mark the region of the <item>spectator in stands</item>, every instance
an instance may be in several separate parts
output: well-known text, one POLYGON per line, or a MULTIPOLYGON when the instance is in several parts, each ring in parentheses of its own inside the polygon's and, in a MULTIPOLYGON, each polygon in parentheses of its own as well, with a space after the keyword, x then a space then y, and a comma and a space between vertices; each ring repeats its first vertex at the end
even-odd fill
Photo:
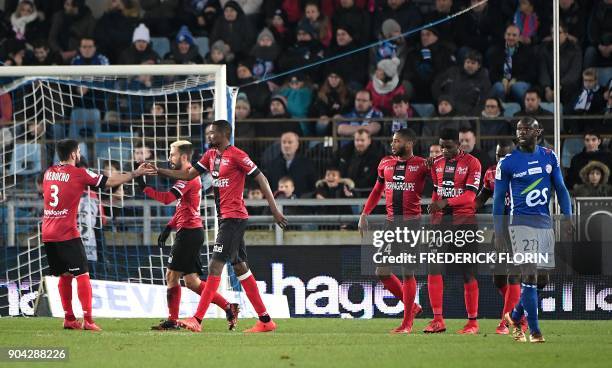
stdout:
MULTIPOLYGON (((285 84, 278 92, 279 95, 284 96, 287 100, 287 110, 292 118, 300 118, 307 117, 311 102, 312 102, 312 90, 310 84, 302 73, 296 73, 290 76, 285 84)), ((312 132, 310 128, 310 123, 300 123, 301 129, 304 135, 312 135, 312 132)))
POLYGON ((4 61, 3 66, 21 66, 26 65, 29 63, 26 51, 27 51, 26 45, 24 41, 10 38, 5 41, 4 47, 6 51, 7 57, 4 61))
MULTIPOLYGON (((462 17, 457 17, 451 22, 443 22, 437 25, 436 27, 439 33, 438 36, 441 42, 445 43, 454 49, 456 47, 458 36, 463 28, 464 18, 462 17)), ((433 10, 424 15, 424 23, 434 22, 447 17, 460 8, 453 5, 455 5, 453 0, 435 0, 433 6, 434 6, 433 10)))
POLYGON ((333 35, 331 23, 328 17, 321 13, 318 1, 314 0, 307 0, 304 6, 304 16, 299 23, 308 23, 315 31, 316 39, 326 48, 330 45, 333 35))
MULTIPOLYGON (((262 14, 262 4, 265 0, 234 0, 239 5, 244 12, 246 17, 250 20, 251 24, 259 24, 259 19, 262 14)), ((220 0, 220 4, 223 8, 230 1, 228 0, 220 0)))
POLYGON ((545 134, 552 134, 554 126, 553 113, 541 107, 541 97, 540 90, 534 87, 526 90, 524 97, 524 105, 523 109, 515 113, 513 117, 521 117, 530 116, 536 118, 540 122, 540 126, 544 129, 545 134))
POLYGON ((492 85, 492 92, 493 96, 505 100, 508 98, 516 102, 522 103, 525 93, 534 81, 536 76, 537 69, 532 66, 536 59, 530 46, 519 42, 520 31, 518 27, 512 24, 506 27, 504 36, 505 44, 501 45, 493 45, 487 52, 487 58, 492 85))
MULTIPOLYGON (((367 82, 367 53, 359 52, 341 58, 328 63, 327 67, 333 70, 343 69, 349 71, 345 76, 345 81, 350 90, 356 91, 364 87, 367 82)), ((353 38, 355 26, 346 24, 336 26, 335 41, 325 52, 325 57, 331 57, 348 52, 358 47, 353 38)))
POLYGON ((585 6, 582 2, 574 0, 560 0, 559 3, 560 7, 559 14, 560 23, 565 25, 564 30, 569 40, 580 46, 584 44, 586 38, 587 20, 588 14, 585 6))
POLYGON ((370 193, 366 190, 372 190, 378 176, 377 168, 381 158, 385 156, 385 151, 381 144, 376 141, 372 141, 371 136, 368 130, 361 128, 354 133, 353 145, 347 145, 339 151, 337 162, 342 177, 351 179, 355 185, 355 189, 360 197, 366 197, 370 193))
POLYGON ((606 107, 604 111, 604 116, 605 114, 600 131, 603 133, 611 133, 612 131, 612 93, 609 92, 607 96, 607 102, 606 107))
POLYGON ((241 141, 241 148, 248 153, 252 155, 253 143, 252 139, 255 138, 255 127, 253 123, 244 122, 245 119, 255 118, 251 114, 251 108, 250 103, 246 94, 242 92, 240 92, 237 97, 236 101, 235 114, 236 121, 235 126, 235 136, 242 139, 249 139, 241 141))
POLYGON ((278 8, 279 9, 275 9, 269 22, 270 29, 274 35, 277 42, 282 49, 286 50, 289 46, 294 38, 294 33, 292 28, 288 25, 286 12, 282 9, 278 8))
MULTIPOLYGON (((247 200, 264 200, 263 194, 261 190, 257 184, 251 184, 247 186, 247 200)), ((247 206, 247 211, 250 216, 256 215, 260 215, 264 212, 264 207, 260 206, 247 206)))
POLYGON ((268 28, 264 28, 259 34, 255 45, 251 50, 250 54, 255 60, 252 73, 255 78, 260 79, 273 74, 275 70, 275 64, 282 50, 276 42, 274 35, 268 28))
POLYGON ((329 119, 348 112, 350 101, 350 94, 339 71, 330 71, 324 82, 320 88, 310 109, 310 116, 319 118, 316 124, 315 131, 318 136, 324 136, 331 135, 331 125, 329 119))
POLYGON ((119 62, 120 55, 125 49, 129 48, 132 41, 131 37, 138 23, 140 12, 139 2, 134 0, 111 0, 109 4, 108 8, 96 23, 94 31, 94 37, 99 50, 103 54, 108 56, 111 63, 115 64, 119 62))
POLYGON ((600 0, 594 6, 590 18, 588 26, 588 37, 589 45, 585 51, 583 68, 598 67, 608 67, 612 66, 612 0, 600 0))
POLYGON ((370 14, 365 10, 356 5, 354 0, 340 0, 338 2, 332 18, 332 23, 335 30, 338 25, 345 24, 355 24, 360 26, 355 31, 354 37, 356 44, 360 45, 365 44, 370 40, 371 20, 370 14))
POLYGON ((292 178, 288 176, 284 176, 279 179, 278 184, 278 190, 274 194, 275 199, 296 199, 297 197, 295 193, 295 186, 294 182, 292 178))
POLYGON ((518 27, 520 36, 519 35, 519 40, 522 44, 529 45, 537 43, 538 39, 538 33, 540 26, 540 20, 535 10, 533 0, 519 0, 518 5, 513 18, 513 23, 518 27))
POLYGON ((194 44, 194 39, 192 34, 186 26, 182 26, 176 36, 175 40, 172 44, 171 51, 164 56, 164 60, 176 64, 202 64, 204 61, 200 54, 198 46, 194 44))
MULTIPOLYGON (((578 89, 580 84, 580 74, 582 63, 582 53, 580 47, 576 42, 569 39, 565 25, 561 23, 559 26, 559 39, 560 45, 559 49, 560 55, 560 81, 561 87, 560 96, 562 104, 567 105, 578 89)), ((541 51, 539 59, 539 85, 544 88, 544 97, 547 102, 553 102, 554 94, 553 87, 553 80, 554 76, 553 72, 554 62, 553 44, 552 39, 544 42, 541 47, 541 51)))
POLYGON ((591 161, 578 172, 583 183, 575 185, 573 189, 573 195, 576 197, 607 197, 612 196, 612 186, 608 182, 610 175, 610 171, 609 167, 599 161, 591 161))
MULTIPOLYGON (((104 190, 102 191, 101 198, 105 204, 104 212, 112 214, 113 213, 110 207, 119 208, 124 195, 124 189, 123 185, 122 185, 104 190)), ((105 160, 103 164, 102 171, 103 175, 109 177, 122 173, 121 168, 119 161, 113 160, 105 160)))
POLYGON ((238 85, 236 73, 235 55, 231 52, 230 47, 221 40, 218 40, 210 46, 210 50, 205 58, 205 62, 209 64, 226 65, 227 85, 238 85))
POLYGON ((374 28, 374 35, 380 34, 383 22, 388 19, 393 19, 405 29, 414 29, 422 24, 423 18, 419 8, 410 0, 386 0, 381 9, 375 13, 374 28))
POLYGON ((482 68, 482 56, 477 50, 471 50, 466 52, 465 58, 462 66, 457 65, 450 68, 438 76, 434 81, 432 87, 432 95, 436 100, 441 94, 449 95, 455 103, 455 110, 458 115, 473 115, 477 114, 490 89, 491 85, 488 72, 486 68, 482 68))
POLYGON ((210 35, 210 42, 213 43, 218 40, 222 40, 230 46, 231 51, 235 54, 246 55, 251 49, 254 44, 257 33, 251 23, 246 17, 244 12, 238 3, 234 1, 228 1, 223 8, 223 16, 217 18, 216 22, 210 35))
POLYGON ((457 115, 454 109, 454 103, 451 97, 447 95, 443 95, 438 98, 437 109, 433 117, 437 118, 436 120, 425 122, 422 129, 423 135, 423 143, 429 145, 438 140, 439 135, 442 130, 448 128, 458 130, 465 127, 470 127, 470 123, 465 120, 453 120, 457 115))
POLYGON ((160 57, 152 48, 150 41, 150 36, 149 29, 142 23, 134 29, 132 40, 132 45, 121 54, 120 61, 121 64, 141 64, 147 62, 159 63, 160 57))
POLYGON ((143 20, 152 33, 156 37, 164 37, 169 38, 176 30, 175 20, 180 0, 139 0, 143 11, 144 11, 143 20))
POLYGON ((10 19, 12 29, 15 34, 15 38, 19 40, 25 41, 31 44, 34 41, 47 37, 47 28, 45 22, 45 14, 38 11, 33 1, 27 0, 21 0, 18 4, 16 10, 11 14, 10 19))
MULTIPOLYGON (((350 198, 354 196, 353 192, 354 184, 352 180, 348 178, 342 178, 339 167, 331 166, 326 169, 324 178, 316 181, 315 198, 321 200, 329 199, 350 198)), ((324 206, 318 211, 322 214, 352 214, 351 206, 324 206)))
MULTIPOLYGON (((504 25, 502 14, 498 6, 489 2, 485 2, 468 13, 462 16, 466 18, 462 25, 463 26, 458 33, 458 45, 462 45, 459 51, 459 62, 463 61, 464 48, 478 50, 481 54, 485 54, 490 45, 499 43, 503 41, 504 25)), ((474 5, 482 0, 470 0, 470 4, 474 5)))
POLYGON ((97 52, 96 44, 92 37, 85 37, 81 39, 78 54, 72 59, 71 64, 74 65, 109 65, 109 61, 107 57, 97 52))
POLYGON ((151 160, 153 157, 153 150, 150 145, 146 144, 139 140, 134 146, 132 156, 132 160, 136 163, 140 163, 151 160))
POLYGON ((95 25, 95 20, 90 9, 85 4, 85 0, 65 0, 63 10, 57 11, 53 16, 51 22, 51 27, 49 33, 49 44, 52 50, 60 53, 64 61, 68 62, 76 55, 80 40, 84 37, 89 37, 93 36, 95 25))
MULTIPOLYGON (((303 23, 298 26, 296 36, 296 42, 279 58, 279 68, 284 71, 291 70, 317 61, 322 59, 324 52, 321 44, 316 38, 315 30, 307 23, 303 23)), ((319 68, 315 67, 309 69, 309 74, 314 81, 318 81, 319 68)))
MULTIPOLYGON (((345 137, 352 137, 357 130, 364 128, 368 130, 371 135, 377 135, 381 129, 381 123, 375 120, 383 117, 382 113, 372 106, 372 100, 370 92, 367 90, 360 90, 355 96, 354 103, 354 107, 352 111, 342 116, 343 117, 350 120, 340 122, 338 125, 338 135, 345 137)), ((347 143, 349 142, 343 142, 343 145, 347 143)))
POLYGON ((591 130, 584 133, 584 149, 579 153, 572 157, 565 181, 568 188, 573 188, 575 184, 579 184, 578 180, 580 172, 590 161, 597 161, 601 162, 610 169, 612 166, 612 155, 609 151, 604 151, 601 146, 602 141, 599 133, 591 130))
MULTIPOLYGON (((221 6, 218 1, 196 0, 194 1, 183 1, 183 5, 179 7, 177 19, 180 24, 186 24, 196 37, 204 37, 209 35, 216 19, 221 13, 221 6)), ((255 4, 257 1, 253 1, 255 4)))
POLYGON ((390 127, 384 131, 392 136, 397 130, 410 128, 418 135, 420 135, 422 130, 422 122, 418 121, 409 121, 410 119, 421 117, 411 105, 407 94, 393 96, 392 103, 392 115, 393 119, 390 123, 390 127))
POLYGON ((400 64, 400 59, 396 57, 389 59, 383 59, 378 62, 377 67, 365 89, 369 91, 372 97, 372 103, 373 107, 379 110, 384 114, 389 115, 392 109, 392 100, 395 96, 405 94, 405 89, 400 81, 398 68, 400 64))
MULTIPOLYGON (((494 97, 490 97, 485 100, 484 107, 480 115, 480 134, 483 136, 497 136, 512 135, 512 128, 508 121, 503 118, 504 109, 500 100, 494 97)), ((495 153, 496 143, 496 139, 489 139, 485 140, 481 140, 481 148, 491 157, 493 157, 495 153)))
POLYGON ((439 156, 442 154, 442 150, 440 144, 436 143, 432 144, 431 143, 429 150, 429 157, 434 157, 434 158, 439 156))
POLYGON ((312 161, 308 158, 298 153, 300 143, 298 134, 288 131, 280 135, 280 154, 272 159, 263 163, 263 170, 270 183, 272 191, 279 189, 277 185, 280 178, 287 176, 291 177, 295 184, 295 194, 299 197, 306 193, 313 191, 316 177, 312 161))
POLYGON ((272 137, 279 136, 285 132, 290 131, 300 135, 302 132, 299 122, 292 120, 287 108, 287 99, 281 95, 273 95, 270 100, 269 107, 269 112, 267 117, 275 121, 268 124, 256 124, 256 130, 257 136, 272 137))
POLYGON ((484 174, 487 168, 491 166, 493 162, 491 158, 487 152, 483 151, 476 147, 476 135, 473 129, 466 127, 459 129, 459 138, 460 148, 465 152, 470 154, 475 157, 480 161, 481 165, 481 177, 484 177, 484 174))
POLYGON ((383 22, 379 38, 382 40, 387 40, 383 42, 378 47, 370 48, 370 74, 374 73, 379 62, 384 59, 389 59, 398 58, 400 62, 397 68, 399 74, 404 68, 410 49, 405 39, 402 35, 401 26, 393 19, 388 19, 383 22), (392 40, 388 40, 387 39, 396 38, 392 40))
POLYGON ((413 101, 420 102, 429 102, 432 100, 431 93, 431 86, 437 75, 445 71, 453 65, 453 51, 445 44, 439 42, 438 31, 435 27, 420 31, 420 44, 416 46, 407 58, 406 65, 403 71, 403 79, 409 81, 408 94, 412 96, 413 101))
POLYGON ((602 113, 606 103, 604 99, 604 88, 601 87, 598 82, 598 71, 594 68, 587 68, 582 73, 582 87, 578 94, 572 99, 573 104, 568 107, 568 113, 572 114, 589 115, 598 115, 602 113))
MULTIPOLYGON (((259 83, 251 84, 256 81, 252 73, 253 67, 253 58, 248 58, 238 62, 236 70, 238 85, 244 86, 239 89, 247 95, 253 111, 259 113, 264 113, 267 111, 270 97, 270 91, 267 83, 259 83)), ((285 102, 285 111, 288 105, 285 102)))
POLYGON ((34 58, 28 61, 28 65, 36 65, 40 66, 45 65, 62 65, 63 61, 62 57, 57 52, 50 50, 49 46, 46 40, 38 40, 33 43, 33 52, 34 58))

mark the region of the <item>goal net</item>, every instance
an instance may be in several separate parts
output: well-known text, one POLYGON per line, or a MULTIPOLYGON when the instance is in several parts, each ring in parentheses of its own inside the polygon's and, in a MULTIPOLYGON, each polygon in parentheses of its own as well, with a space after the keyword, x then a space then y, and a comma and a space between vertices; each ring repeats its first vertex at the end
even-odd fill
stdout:
MULTIPOLYGON (((206 149, 204 125, 214 119, 225 119, 233 123, 234 90, 226 85, 225 65, 128 65, 120 66, 0 67, 0 100, 4 116, 11 116, 0 123, 0 240, 0 315, 31 315, 39 287, 48 267, 41 240, 40 223, 43 205, 40 183, 45 168, 59 161, 54 146, 59 139, 70 138, 79 140, 83 166, 110 176, 114 174, 133 170, 140 160, 153 161, 162 167, 167 165, 170 143, 180 139, 190 140, 194 146, 194 162, 206 149)), ((150 284, 165 284, 165 263, 173 238, 168 239, 166 246, 158 246, 157 237, 174 212, 174 204, 166 206, 144 197, 133 182, 108 190, 90 190, 82 195, 79 208, 78 223, 88 259, 92 279, 150 284)), ((216 218, 214 201, 206 194, 211 185, 210 177, 202 176, 203 190, 201 213, 204 222, 207 245, 211 245, 216 236, 216 218)), ((159 190, 168 190, 172 184, 167 178, 147 178, 159 190)), ((210 246, 203 248, 202 263, 208 265, 210 246)), ((229 283, 225 277, 222 287, 228 287, 229 283)))

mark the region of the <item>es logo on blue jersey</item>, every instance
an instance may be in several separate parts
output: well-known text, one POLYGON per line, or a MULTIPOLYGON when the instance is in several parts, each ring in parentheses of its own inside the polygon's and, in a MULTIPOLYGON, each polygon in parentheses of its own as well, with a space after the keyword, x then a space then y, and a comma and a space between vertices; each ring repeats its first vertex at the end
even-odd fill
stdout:
POLYGON ((549 188, 544 188, 541 190, 536 188, 538 184, 542 181, 543 178, 539 178, 524 189, 521 193, 521 195, 526 195, 525 199, 525 203, 526 203, 528 207, 534 207, 540 205, 546 205, 548 202, 548 192, 549 188))

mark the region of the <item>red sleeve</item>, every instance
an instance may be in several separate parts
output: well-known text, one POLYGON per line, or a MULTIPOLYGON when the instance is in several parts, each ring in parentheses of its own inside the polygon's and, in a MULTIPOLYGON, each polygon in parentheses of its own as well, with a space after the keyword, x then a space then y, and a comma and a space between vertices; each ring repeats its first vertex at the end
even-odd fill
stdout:
POLYGON ((210 171, 210 156, 212 151, 213 153, 213 150, 208 150, 200 159, 195 165, 194 167, 201 173, 205 172, 210 171))
POLYGON ((147 187, 144 189, 144 193, 148 196, 157 201, 167 205, 173 202, 178 198, 180 198, 174 191, 162 192, 157 191, 151 187, 147 187))
POLYGON ((79 175, 79 177, 82 181, 83 185, 92 187, 103 188, 106 183, 106 179, 107 179, 104 175, 100 175, 93 172, 87 169, 83 168, 77 168, 79 175))
POLYGON ((4 122, 8 122, 12 121, 12 117, 13 111, 11 97, 9 93, 5 93, 7 94, 0 95, 0 121, 4 122))
POLYGON ((466 191, 472 191, 475 193, 477 193, 480 186, 481 176, 481 165, 478 159, 474 158, 468 163, 468 169, 466 185, 466 191))
POLYGON ((239 169, 246 174, 254 177, 259 173, 259 169, 257 167, 254 163, 246 153, 242 151, 237 151, 235 158, 236 159, 236 163, 239 169))
POLYGON ((448 199, 448 205, 452 207, 459 206, 464 206, 474 202, 477 193, 471 190, 466 190, 464 193, 459 196, 451 198, 448 199))
POLYGON ((487 170, 484 177, 483 182, 483 189, 485 189, 491 192, 495 191, 494 190, 494 181, 492 177, 494 175, 494 171, 488 170, 487 170))
POLYGON ((176 216, 173 216, 169 222, 168 221, 167 227, 169 227, 173 229, 177 228, 176 227, 176 216))
POLYGON ((363 210, 363 214, 368 215, 372 212, 379 202, 383 192, 384 188, 384 179, 381 183, 381 180, 377 180, 375 185, 367 200, 363 210))

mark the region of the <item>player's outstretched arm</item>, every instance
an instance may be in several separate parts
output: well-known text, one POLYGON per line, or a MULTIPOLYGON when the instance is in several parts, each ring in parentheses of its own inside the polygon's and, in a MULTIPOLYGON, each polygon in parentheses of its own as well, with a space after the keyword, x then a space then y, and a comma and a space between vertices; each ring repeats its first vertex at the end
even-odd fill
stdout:
POLYGON ((189 181, 200 175, 199 171, 192 166, 188 171, 180 170, 176 170, 160 168, 155 167, 157 174, 168 177, 173 179, 189 181))
POLYGON ((268 181, 264 174, 259 173, 254 179, 259 186, 262 192, 264 197, 267 200, 273 216, 276 222, 281 228, 286 228, 288 221, 284 216, 278 209, 272 192, 268 181))
POLYGON ((141 191, 147 196, 159 202, 167 205, 173 202, 181 197, 181 193, 174 187, 170 189, 170 191, 163 192, 155 190, 154 188, 147 183, 144 176, 142 176, 135 179, 141 191))
POLYGON ((137 177, 145 175, 155 175, 155 170, 151 168, 144 163, 135 170, 131 172, 127 173, 116 174, 108 178, 105 185, 106 188, 115 187, 128 182, 137 177))

